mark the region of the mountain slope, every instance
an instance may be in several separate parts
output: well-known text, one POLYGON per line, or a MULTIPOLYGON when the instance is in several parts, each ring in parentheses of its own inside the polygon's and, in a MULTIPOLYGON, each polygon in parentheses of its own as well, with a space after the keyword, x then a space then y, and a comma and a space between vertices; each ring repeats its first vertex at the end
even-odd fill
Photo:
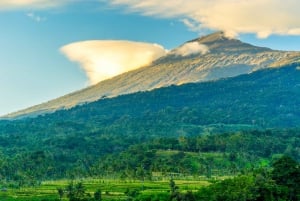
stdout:
MULTIPOLYGON (((266 69, 235 77, 201 83, 191 83, 178 86, 171 86, 154 90, 149 92, 142 92, 105 99, 44 115, 37 118, 28 118, 12 121, 0 121, 0 144, 2 153, 15 162, 10 168, 3 168, 1 175, 12 175, 25 170, 38 172, 43 171, 47 178, 66 177, 71 171, 76 175, 84 174, 91 176, 92 165, 98 160, 102 164, 101 158, 112 153, 120 153, 131 145, 167 137, 201 136, 201 134, 214 134, 219 143, 215 148, 224 147, 224 142, 215 134, 245 130, 256 130, 270 128, 297 128, 300 124, 300 71, 299 64, 293 64, 279 68, 266 69), (28 163, 31 159, 36 159, 36 164, 28 163), (41 160, 50 160, 46 163, 40 163, 41 160)), ((253 141, 258 148, 254 149, 259 152, 263 150, 280 153, 284 150, 295 154, 299 159, 299 129, 295 133, 283 129, 277 137, 286 139, 288 132, 290 148, 283 146, 278 138, 276 143, 281 149, 274 148, 272 134, 267 129, 266 133, 270 141, 266 149, 266 141, 261 141, 258 146, 257 141, 253 141)), ((240 141, 236 144, 242 149, 246 146, 253 148, 249 143, 247 133, 244 140, 240 141)), ((213 148, 209 143, 199 146, 213 148)), ((116 158, 108 158, 107 161, 115 161, 116 158)), ((255 135, 265 135, 254 131, 255 135)), ((98 174, 102 170, 98 165, 99 169, 98 174)))
POLYGON ((259 69, 270 67, 275 67, 287 64, 295 61, 299 61, 300 56, 300 52, 291 52, 277 51, 266 48, 256 47, 249 44, 243 43, 239 40, 226 38, 222 32, 219 32, 194 40, 187 42, 180 47, 172 51, 167 55, 155 61, 152 65, 129 72, 101 82, 95 85, 48 102, 17 112, 5 116, 5 118, 14 118, 19 117, 34 116, 55 111, 59 109, 70 108, 82 104, 98 100, 102 98, 118 96, 118 95, 150 90, 157 88, 173 85, 178 85, 186 83, 207 81, 236 76, 242 74, 249 73, 259 69), (185 46, 194 43, 205 46, 209 52, 204 54, 200 52, 183 56, 176 54, 177 50, 185 46))
MULTIPOLYGON (((119 118, 125 117, 133 120, 133 124, 137 124, 138 121, 149 123, 148 120, 151 119, 157 123, 151 122, 154 127, 165 118, 169 118, 168 123, 175 123, 191 122, 189 123, 203 126, 216 123, 227 124, 243 124, 256 125, 260 126, 261 120, 264 119, 264 126, 271 127, 294 127, 300 124, 300 111, 298 107, 300 100, 300 71, 299 64, 295 63, 281 68, 271 68, 257 71, 252 73, 224 79, 199 83, 191 83, 178 86, 174 85, 157 89, 147 92, 141 92, 110 98, 102 99, 94 102, 76 106, 70 109, 58 111, 54 113, 41 116, 37 118, 12 121, 10 122, 32 122, 36 125, 50 124, 56 122, 80 122, 83 124, 91 124, 92 127, 101 127, 101 123, 95 123, 109 121, 108 125, 118 123, 119 118), (189 114, 188 111, 194 111, 189 114), (187 118, 186 122, 183 118, 187 118), (189 121, 192 119, 196 121, 189 121)), ((119 132, 123 132, 121 128, 119 132)))
POLYGON ((241 75, 236 77, 200 83, 192 83, 179 86, 171 86, 154 90, 149 92, 140 92, 128 95, 125 95, 110 99, 106 99, 76 107, 70 110, 61 110, 48 117, 59 117, 62 122, 64 119, 75 120, 90 121, 105 116, 111 118, 113 122, 117 119, 126 116, 131 118, 133 124, 139 121, 148 123, 148 119, 152 117, 154 126, 165 120, 169 123, 176 124, 180 124, 184 122, 189 122, 188 124, 202 125, 219 124, 243 124, 268 127, 297 127, 300 123, 300 110, 298 106, 300 102, 300 75, 299 64, 294 64, 280 68, 260 70, 251 74, 241 75))

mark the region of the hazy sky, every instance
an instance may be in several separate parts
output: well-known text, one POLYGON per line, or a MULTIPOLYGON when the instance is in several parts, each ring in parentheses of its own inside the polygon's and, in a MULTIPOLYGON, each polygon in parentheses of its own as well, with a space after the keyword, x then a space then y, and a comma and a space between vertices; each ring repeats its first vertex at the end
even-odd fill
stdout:
MULTIPOLYGON (((246 0, 167 0, 163 1, 153 0, 29 0, 0 0, 0 24, 1 28, 0 37, 0 115, 28 107, 69 93, 95 83, 95 76, 91 76, 89 66, 102 66, 98 73, 104 73, 103 78, 107 77, 106 74, 114 75, 122 63, 130 64, 128 57, 144 61, 134 65, 145 65, 144 60, 151 61, 167 51, 180 45, 186 41, 217 30, 224 30, 227 35, 233 36, 251 44, 285 50, 300 50, 300 15, 298 11, 300 4, 298 0, 254 0, 250 1, 246 0), (106 66, 111 66, 110 70, 104 71, 106 66), (110 39, 110 43, 102 41, 110 39), (120 57, 126 52, 126 57, 120 57), (142 57, 137 53, 143 53, 142 57), (99 52, 103 55, 98 57, 99 52), (133 43, 128 41, 137 41, 133 43)), ((133 69, 130 65, 127 69, 133 69)))

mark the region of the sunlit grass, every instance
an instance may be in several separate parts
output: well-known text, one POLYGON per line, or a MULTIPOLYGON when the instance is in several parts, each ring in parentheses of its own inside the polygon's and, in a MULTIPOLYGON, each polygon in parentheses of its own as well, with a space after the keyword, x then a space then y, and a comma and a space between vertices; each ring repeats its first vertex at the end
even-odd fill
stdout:
MULTIPOLYGON (((86 190, 86 192, 93 196, 93 193, 99 189, 102 191, 102 196, 104 200, 117 199, 126 199, 125 192, 129 190, 137 190, 142 194, 149 195, 153 195, 161 193, 169 193, 170 189, 169 184, 169 179, 158 181, 125 180, 96 179, 86 179, 82 180, 73 180, 74 183, 82 182, 86 190)), ((0 200, 11 201, 35 201, 50 200, 54 200, 59 198, 57 191, 58 188, 64 188, 72 181, 68 180, 58 180, 54 181, 44 181, 40 186, 34 187, 26 187, 18 189, 9 189, 5 192, 0 192, 0 200)), ((209 181, 199 181, 179 180, 175 180, 176 185, 178 186, 180 190, 184 192, 189 191, 195 191, 201 188, 201 187, 209 185, 209 181)), ((65 196, 63 200, 68 200, 65 196)))

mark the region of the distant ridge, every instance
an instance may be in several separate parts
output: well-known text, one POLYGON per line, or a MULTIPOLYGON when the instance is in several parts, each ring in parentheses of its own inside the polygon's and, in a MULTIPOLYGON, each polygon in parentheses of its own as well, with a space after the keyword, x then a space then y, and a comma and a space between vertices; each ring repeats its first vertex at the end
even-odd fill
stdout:
POLYGON ((101 82, 95 85, 50 101, 16 112, 3 116, 3 118, 8 119, 30 117, 53 112, 57 110, 71 108, 77 105, 83 104, 105 98, 114 97, 123 94, 128 94, 140 91, 146 91, 162 87, 173 85, 180 85, 185 83, 200 82, 235 76, 252 72, 261 69, 272 67, 279 67, 291 63, 300 61, 300 52, 282 51, 272 50, 268 48, 254 46, 240 41, 236 39, 232 39, 225 36, 223 32, 218 32, 186 42, 182 46, 175 49, 165 56, 155 61, 152 65, 128 72, 123 74, 101 82), (208 48, 208 53, 195 53, 184 56, 177 55, 172 53, 183 46, 195 42, 208 48))

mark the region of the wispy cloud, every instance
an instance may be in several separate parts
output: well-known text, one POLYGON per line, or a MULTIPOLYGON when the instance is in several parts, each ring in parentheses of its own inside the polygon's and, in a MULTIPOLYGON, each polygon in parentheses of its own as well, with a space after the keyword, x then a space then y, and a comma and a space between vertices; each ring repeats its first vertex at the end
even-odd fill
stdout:
MULTIPOLYGON (((122 7, 133 12, 138 12, 144 15, 159 17, 180 19, 190 30, 200 32, 207 29, 216 30, 224 30, 228 36, 234 36, 240 33, 255 33, 258 37, 263 38, 267 37, 272 34, 285 35, 300 35, 300 14, 299 10, 300 4, 299 0, 215 0, 154 0, 95 0, 95 2, 103 3, 107 3, 113 6, 122 7)), ((18 9, 22 8, 33 9, 43 9, 48 8, 81 2, 85 0, 0 0, 0 10, 18 9)))
POLYGON ((227 35, 233 36, 242 33, 255 33, 258 37, 263 38, 267 37, 272 34, 287 35, 300 35, 300 14, 299 10, 300 4, 300 0, 288 0, 284 1, 280 0, 211 0, 167 0, 163 1, 159 0, 110 0, 110 4, 116 6, 124 6, 132 12, 139 12, 145 15, 183 19, 183 23, 188 26, 191 30, 195 31, 203 29, 207 29, 221 30, 225 31, 227 35))
POLYGON ((192 31, 197 32, 201 30, 201 24, 200 26, 199 22, 196 21, 191 19, 186 18, 184 19, 179 20, 192 31))
POLYGON ((41 9, 59 6, 69 3, 74 2, 74 0, 73 1, 71 0, 1 0, 0 3, 0 10, 7 10, 24 8, 35 9, 41 9))
POLYGON ((42 17, 32 12, 28 13, 27 12, 26 16, 35 21, 39 23, 40 22, 42 22, 46 20, 46 18, 44 17, 42 17))
POLYGON ((110 40, 106 41, 88 41, 73 43, 65 46, 61 48, 61 52, 67 56, 71 61, 78 62, 87 75, 91 84, 95 84, 102 80, 110 78, 125 72, 139 68, 147 65, 158 58, 166 54, 167 51, 161 46, 156 44, 143 43, 139 42, 123 41, 117 41, 110 40))
POLYGON ((194 42, 190 42, 186 43, 178 48, 171 51, 170 53, 173 54, 181 56, 187 56, 195 54, 205 54, 209 52, 209 48, 205 45, 200 43, 196 41, 194 42))

